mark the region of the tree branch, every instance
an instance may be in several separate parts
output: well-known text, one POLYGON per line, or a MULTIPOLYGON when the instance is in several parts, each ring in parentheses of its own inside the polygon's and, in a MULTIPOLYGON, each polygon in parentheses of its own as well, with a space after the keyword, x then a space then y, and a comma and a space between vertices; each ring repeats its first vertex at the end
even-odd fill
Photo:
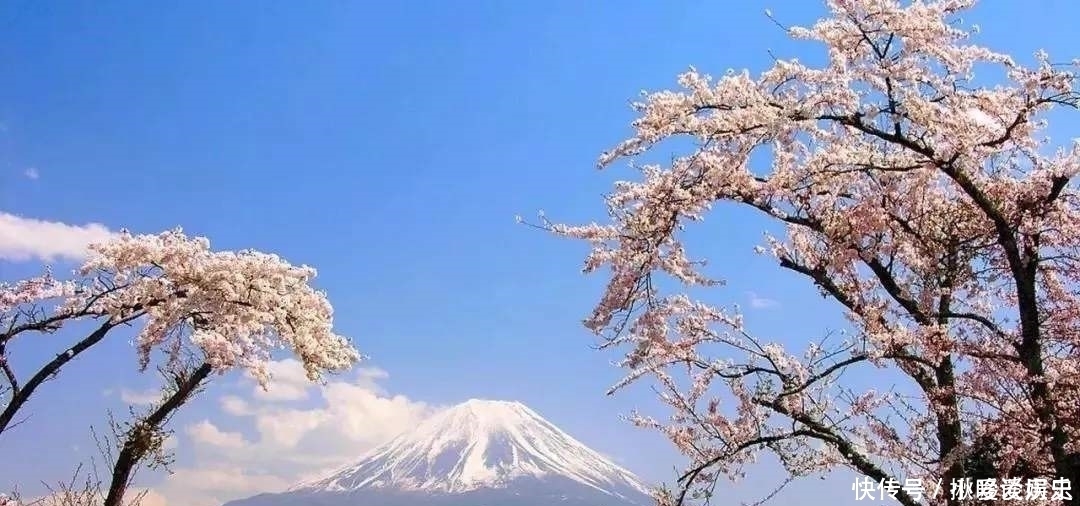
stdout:
POLYGON ((160 406, 143 419, 136 423, 128 434, 126 439, 114 465, 110 486, 103 506, 122 506, 124 496, 131 480, 131 476, 143 460, 154 448, 154 435, 175 411, 188 401, 212 371, 211 365, 204 362, 185 378, 177 378, 177 388, 160 406))
POLYGON ((26 384, 13 396, 11 401, 0 414, 0 435, 8 427, 15 415, 25 404, 40 385, 58 373, 61 368, 76 357, 99 342, 114 328, 142 316, 141 312, 116 321, 105 322, 89 335, 64 352, 57 355, 34 374, 26 384))

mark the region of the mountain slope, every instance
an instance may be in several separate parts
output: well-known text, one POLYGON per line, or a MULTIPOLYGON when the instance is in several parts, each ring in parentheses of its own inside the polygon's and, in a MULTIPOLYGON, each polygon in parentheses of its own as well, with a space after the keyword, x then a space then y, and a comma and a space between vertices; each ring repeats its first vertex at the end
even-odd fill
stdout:
POLYGON ((352 505, 375 506, 526 506, 548 504, 554 501, 567 506, 624 506, 648 504, 647 489, 634 475, 573 438, 521 403, 502 401, 471 400, 439 413, 418 426, 370 452, 356 463, 325 478, 298 485, 283 494, 267 494, 233 502, 228 506, 339 506, 352 505))

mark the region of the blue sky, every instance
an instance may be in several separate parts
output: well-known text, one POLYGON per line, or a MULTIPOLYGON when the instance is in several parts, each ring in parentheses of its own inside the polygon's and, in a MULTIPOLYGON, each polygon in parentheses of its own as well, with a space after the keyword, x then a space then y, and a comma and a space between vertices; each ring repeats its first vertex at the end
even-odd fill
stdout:
MULTIPOLYGON (((36 2, 12 1, 0 5, 0 212, 43 220, 154 232, 180 225, 223 249, 256 248, 315 266, 338 311, 338 324, 388 377, 378 380, 386 395, 440 406, 475 397, 521 400, 571 433, 649 479, 668 479, 679 461, 659 436, 631 428, 616 418, 634 407, 655 407, 645 388, 607 399, 602 393, 619 375, 578 323, 596 300, 601 280, 578 274, 584 249, 515 224, 513 217, 542 209, 558 220, 581 221, 604 216, 600 196, 626 170, 594 171, 597 154, 625 137, 632 114, 626 104, 641 90, 672 87, 675 75, 690 65, 718 74, 730 67, 760 70, 769 63, 768 49, 781 56, 813 55, 814 47, 794 44, 762 14, 767 6, 786 24, 809 24, 821 11, 816 2, 624 2, 588 6, 583 2, 314 2, 172 2, 153 6, 135 0, 36 2)), ((117 339, 72 367, 31 405, 38 424, 4 440, 5 450, 29 451, 22 463, 0 458, 0 486, 61 478, 75 460, 90 455, 86 427, 101 423, 101 407, 124 408, 116 393, 153 384, 135 372, 134 354, 123 339, 117 339)), ((720 299, 748 306, 750 324, 763 334, 788 343, 838 325, 838 314, 800 283, 751 253, 765 224, 739 213, 715 224, 700 245, 728 283, 720 299), (753 298, 772 300, 771 307, 751 308, 753 298)), ((968 18, 984 26, 981 40, 1025 59, 1040 46, 1063 60, 1080 55, 1077 42, 1068 40, 1080 6, 1064 0, 985 3, 968 18)), ((220 397, 249 391, 227 376, 177 420, 179 466, 198 467, 202 455, 187 443, 185 428, 202 420, 253 439, 256 429, 218 411, 220 397)), ((0 278, 11 279, 36 271, 39 263, 0 262, 0 278)), ((27 357, 57 350, 50 338, 26 346, 27 357)), ((735 495, 752 499, 762 491, 757 478, 735 495)), ((292 405, 297 410, 319 404, 317 396, 292 405)))

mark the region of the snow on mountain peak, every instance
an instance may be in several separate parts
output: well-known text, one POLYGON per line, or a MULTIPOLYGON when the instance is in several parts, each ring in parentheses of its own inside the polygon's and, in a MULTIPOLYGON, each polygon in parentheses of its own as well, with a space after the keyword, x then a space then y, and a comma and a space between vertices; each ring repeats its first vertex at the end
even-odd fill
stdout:
POLYGON ((427 421, 433 425, 446 425, 446 423, 462 423, 473 430, 480 429, 493 429, 503 426, 513 426, 526 419, 540 417, 536 413, 523 404, 515 401, 506 401, 475 399, 470 399, 436 415, 433 419, 427 421), (442 423, 432 423, 437 421, 442 423))
POLYGON ((295 491, 348 491, 368 489, 460 493, 489 488, 505 488, 518 479, 567 479, 609 495, 621 497, 647 493, 646 489, 634 475, 560 430, 521 402, 471 399, 439 412, 407 432, 370 452, 358 462, 326 478, 294 487, 295 491))

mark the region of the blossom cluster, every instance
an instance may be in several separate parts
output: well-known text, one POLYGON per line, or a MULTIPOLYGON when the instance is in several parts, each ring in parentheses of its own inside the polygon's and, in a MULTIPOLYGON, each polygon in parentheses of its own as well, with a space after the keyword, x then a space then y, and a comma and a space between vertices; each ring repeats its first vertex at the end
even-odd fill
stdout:
POLYGON ((601 167, 631 159, 637 178, 618 182, 606 200, 610 221, 573 225, 543 221, 550 232, 590 244, 585 272, 608 271, 605 289, 584 324, 603 338, 605 347, 624 346, 626 376, 616 389, 646 377, 655 381, 670 414, 665 421, 640 414, 634 423, 662 431, 690 460, 682 484, 693 494, 709 495, 719 477, 736 478, 764 452, 773 454, 796 477, 847 466, 867 475, 956 477, 969 449, 979 450, 997 475, 1074 476, 1072 456, 1080 452, 1080 240, 1080 197, 1071 182, 1080 170, 1080 142, 1054 147, 1045 133, 1049 111, 1080 105, 1076 62, 1060 64, 1040 50, 1030 66, 972 42, 976 32, 956 20, 975 0, 827 0, 828 16, 807 27, 789 28, 790 36, 824 45, 828 59, 815 67, 794 59, 778 59, 760 75, 733 70, 715 78, 692 68, 678 77, 679 90, 648 93, 634 107, 633 134, 600 157, 601 167), (726 228, 738 226, 724 204, 738 205, 780 224, 757 250, 790 274, 811 284, 849 320, 840 333, 798 336, 807 350, 793 350, 753 335, 738 310, 701 288, 722 284, 686 242, 705 221, 715 224, 711 237, 727 240, 726 228), (844 374, 875 374, 873 368, 887 369, 903 380, 897 388, 882 392, 844 374), (974 70, 1001 73, 994 86, 979 86, 974 70), (673 140, 692 149, 673 158, 659 146, 673 140))
POLYGON ((68 323, 91 318, 107 329, 132 322, 140 325, 134 340, 142 368, 150 364, 152 352, 162 349, 170 360, 195 349, 218 373, 233 368, 244 368, 265 385, 268 378, 266 365, 274 349, 287 348, 298 356, 311 380, 317 380, 323 372, 345 369, 361 358, 348 339, 335 333, 333 325, 333 308, 324 293, 310 286, 317 272, 309 266, 295 266, 275 255, 252 251, 212 251, 207 238, 190 238, 178 229, 155 235, 135 235, 125 232, 108 241, 90 246, 90 255, 72 280, 59 281, 50 273, 9 285, 0 286, 0 321, 7 330, 0 337, 0 344, 26 333, 56 331, 68 323))

